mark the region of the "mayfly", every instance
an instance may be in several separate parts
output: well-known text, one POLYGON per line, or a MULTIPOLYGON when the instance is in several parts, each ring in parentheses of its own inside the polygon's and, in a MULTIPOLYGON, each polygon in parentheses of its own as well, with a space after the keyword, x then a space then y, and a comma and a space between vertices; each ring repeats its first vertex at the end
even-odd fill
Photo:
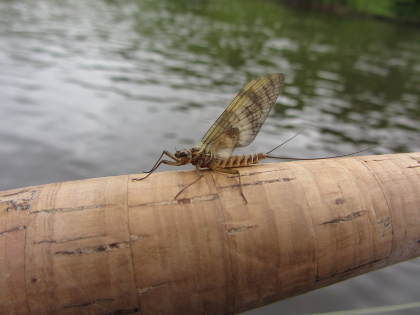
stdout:
POLYGON ((235 148, 248 146, 255 138, 281 92, 283 86, 284 74, 271 74, 251 81, 244 87, 240 91, 203 137, 198 145, 190 149, 178 150, 173 154, 165 150, 161 155, 153 167, 145 177, 133 179, 137 181, 145 179, 153 173, 162 163, 167 165, 178 166, 190 163, 196 167, 198 177, 178 192, 175 199, 184 191, 203 177, 202 169, 208 169, 223 173, 238 175, 240 192, 245 202, 247 201, 242 190, 240 172, 234 168, 254 165, 267 158, 304 160, 306 159, 271 156, 270 153, 290 140, 291 138, 266 153, 262 153, 239 155, 232 155, 235 148), (165 155, 172 160, 162 159, 165 155))

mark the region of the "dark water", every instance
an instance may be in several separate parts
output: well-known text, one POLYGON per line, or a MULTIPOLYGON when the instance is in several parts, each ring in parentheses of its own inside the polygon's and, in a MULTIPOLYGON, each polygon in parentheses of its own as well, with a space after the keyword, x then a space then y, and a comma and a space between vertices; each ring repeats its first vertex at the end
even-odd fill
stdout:
MULTIPOLYGON (((283 72, 286 76, 286 87, 273 112, 249 151, 266 151, 304 126, 306 130, 283 150, 289 155, 310 157, 356 151, 367 146, 379 145, 366 153, 410 152, 420 150, 420 29, 377 21, 323 15, 317 13, 291 10, 269 1, 250 0, 212 1, 201 0, 85 1, 38 0, 34 1, 0 1, 0 190, 22 186, 66 180, 130 173, 149 168, 162 150, 187 147, 196 143, 242 85, 251 79, 268 73, 283 72)), ((415 260, 254 311, 249 314, 299 314, 413 302, 420 300, 420 261, 415 260)), ((387 314, 416 314, 420 311, 410 310, 387 314)))

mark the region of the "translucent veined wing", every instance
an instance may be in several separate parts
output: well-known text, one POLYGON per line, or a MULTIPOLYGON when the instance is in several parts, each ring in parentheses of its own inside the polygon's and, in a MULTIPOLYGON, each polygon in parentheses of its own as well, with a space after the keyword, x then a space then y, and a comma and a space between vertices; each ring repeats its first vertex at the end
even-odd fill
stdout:
POLYGON ((215 156, 223 157, 227 157, 231 155, 234 148, 247 146, 253 141, 267 117, 273 105, 280 94, 284 78, 283 74, 272 74, 251 81, 242 89, 207 132, 202 139, 198 146, 200 151, 208 152, 215 156))

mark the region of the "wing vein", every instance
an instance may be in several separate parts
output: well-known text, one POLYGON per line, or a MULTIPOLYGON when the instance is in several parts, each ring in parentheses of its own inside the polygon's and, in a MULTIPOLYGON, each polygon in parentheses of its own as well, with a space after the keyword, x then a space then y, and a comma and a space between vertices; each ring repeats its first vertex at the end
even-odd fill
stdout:
POLYGON ((255 138, 280 94, 283 83, 284 76, 281 74, 272 74, 250 81, 247 85, 243 87, 224 111, 210 128, 204 136, 198 146, 200 151, 208 152, 216 156, 229 157, 235 148, 248 146, 255 138))

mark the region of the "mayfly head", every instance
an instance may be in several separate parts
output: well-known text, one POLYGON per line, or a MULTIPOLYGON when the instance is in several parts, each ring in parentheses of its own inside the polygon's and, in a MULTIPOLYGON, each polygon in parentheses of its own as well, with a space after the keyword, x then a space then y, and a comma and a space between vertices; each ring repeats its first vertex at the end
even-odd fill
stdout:
POLYGON ((175 157, 179 160, 177 161, 184 163, 182 164, 186 164, 190 163, 191 159, 192 159, 192 155, 191 150, 185 149, 181 150, 179 150, 174 153, 175 157))

